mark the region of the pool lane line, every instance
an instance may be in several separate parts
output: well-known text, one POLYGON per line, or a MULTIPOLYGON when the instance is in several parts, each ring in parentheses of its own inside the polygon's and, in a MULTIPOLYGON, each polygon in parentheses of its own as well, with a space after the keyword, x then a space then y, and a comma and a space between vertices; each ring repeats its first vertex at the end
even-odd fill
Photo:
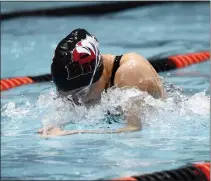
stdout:
POLYGON ((35 83, 48 82, 52 80, 52 78, 50 74, 44 74, 42 75, 34 76, 30 76, 18 77, 2 79, 0 80, 1 84, 0 89, 1 87, 1 91, 3 91, 13 88, 24 85, 31 84, 35 83))
POLYGON ((202 51, 200 52, 191 53, 185 54, 175 55, 169 56, 165 58, 161 58, 156 60, 150 59, 149 60, 151 64, 155 69, 158 72, 163 72, 171 70, 183 68, 194 64, 200 63, 204 61, 206 61, 210 59, 210 52, 208 51, 202 51))
POLYGON ((201 163, 189 164, 185 166, 175 169, 157 172, 145 174, 137 176, 132 176, 128 177, 116 178, 109 181, 151 181, 149 180, 157 181, 195 181, 210 181, 210 163, 208 162, 204 162, 206 163, 201 163))
POLYGON ((13 88, 23 85, 35 83, 35 81, 34 81, 30 78, 26 76, 24 77, 17 77, 5 79, 1 80, 1 91, 7 90, 13 88))
MULTIPOLYGON (((1 12, 1 21, 12 20, 10 19, 25 17, 29 18, 30 17, 54 17, 75 16, 95 16, 104 15, 110 13, 114 13, 130 9, 135 8, 146 6, 152 6, 158 4, 158 5, 167 4, 178 3, 176 2, 170 1, 172 2, 158 1, 129 1, 131 2, 124 1, 120 1, 114 2, 116 1, 111 1, 103 2, 96 4, 92 4, 88 3, 81 5, 70 6, 66 5, 57 7, 41 8, 37 8, 30 10, 21 10, 9 12, 1 12)), ((183 4, 185 3, 189 3, 191 2, 185 1, 184 0, 183 4)))
MULTIPOLYGON (((150 58, 148 59, 150 63, 155 69, 158 73, 182 68, 198 63, 200 63, 206 61, 210 59, 210 52, 208 51, 203 51, 199 52, 185 54, 182 54, 169 56, 165 58, 154 58, 156 59, 150 58)), ((36 83, 53 81, 52 80, 51 74, 42 74, 44 75, 32 76, 25 76, 21 77, 5 78, 0 80, 1 84, 0 89, 1 87, 1 91, 4 91, 13 88, 23 85, 36 83)))
POLYGON ((198 163, 198 164, 193 165, 200 170, 202 173, 203 171, 203 173, 206 177, 207 180, 210 181, 210 163, 206 163, 202 164, 198 163))

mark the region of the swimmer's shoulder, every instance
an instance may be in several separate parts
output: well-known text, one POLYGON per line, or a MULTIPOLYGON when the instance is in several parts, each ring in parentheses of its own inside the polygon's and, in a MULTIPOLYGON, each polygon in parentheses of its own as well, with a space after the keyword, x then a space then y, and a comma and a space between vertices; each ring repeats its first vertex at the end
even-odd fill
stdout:
POLYGON ((124 54, 123 53, 121 60, 121 64, 133 62, 134 64, 134 61, 140 63, 140 61, 145 62, 147 61, 148 62, 146 58, 142 55, 135 52, 129 52, 124 54))
POLYGON ((144 60, 145 62, 144 57, 134 52, 130 52, 122 55, 119 68, 118 68, 116 72, 114 81, 116 86, 118 87, 133 86, 137 86, 139 82, 143 80, 145 75, 144 76, 144 72, 142 70, 145 66, 143 62, 144 60))
POLYGON ((163 97, 163 88, 162 83, 159 78, 159 76, 155 69, 152 66, 149 61, 145 59, 145 57, 137 53, 133 52, 129 52, 129 53, 124 54, 121 61, 120 66, 116 73, 115 80, 116 84, 121 87, 128 86, 133 86, 138 87, 141 91, 146 91, 155 97, 163 97))
MULTIPOLYGON (((158 77, 158 74, 154 68, 148 60, 142 55, 135 52, 131 52, 124 54, 122 57, 122 61, 120 65, 122 66, 122 69, 128 69, 132 67, 140 71, 145 75, 148 77, 149 76, 158 77)), ((133 69, 134 70, 129 70, 131 71, 135 70, 133 69)))
POLYGON ((128 73, 130 74, 137 70, 140 74, 140 70, 144 69, 146 67, 148 68, 150 63, 145 59, 145 57, 135 52, 130 52, 123 54, 121 58, 119 69, 118 68, 117 74, 120 73, 120 74, 124 73, 124 74, 128 73))

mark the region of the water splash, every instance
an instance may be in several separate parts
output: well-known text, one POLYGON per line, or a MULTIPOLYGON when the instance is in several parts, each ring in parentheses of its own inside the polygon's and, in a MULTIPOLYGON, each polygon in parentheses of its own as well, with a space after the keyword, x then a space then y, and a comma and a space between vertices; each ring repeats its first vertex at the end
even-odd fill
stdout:
POLYGON ((128 89, 112 88, 107 91, 107 93, 103 92, 100 103, 88 109, 84 106, 77 106, 60 98, 55 99, 56 93, 54 89, 47 90, 43 91, 36 101, 36 102, 23 101, 19 103, 10 102, 4 105, 1 109, 3 120, 2 122, 3 130, 20 130, 20 126, 25 122, 31 122, 31 119, 37 120, 36 124, 41 123, 43 127, 52 126, 63 126, 67 124, 75 125, 78 129, 84 126, 90 125, 95 128, 97 124, 105 124, 105 120, 108 115, 108 111, 113 115, 118 115, 122 113, 122 109, 132 99, 140 99, 145 102, 144 107, 140 107, 140 114, 143 127, 159 128, 165 131, 176 131, 183 125, 184 129, 185 129, 191 126, 196 130, 201 126, 209 126, 210 106, 210 96, 206 96, 205 92, 200 92, 191 96, 184 95, 182 88, 176 87, 171 84, 164 84, 168 95, 166 99, 155 99, 145 92, 141 92, 136 89, 128 89))
MULTIPOLYGON (((24 122, 29 115, 31 119, 33 116, 31 113, 32 107, 33 105, 28 101, 24 100, 19 103, 11 102, 9 102, 3 106, 2 105, 1 112, 1 119, 2 117, 1 126, 2 130, 3 130, 3 135, 12 136, 19 134, 23 132, 23 126, 24 122), (6 130, 8 131, 4 132, 6 130)), ((1 133, 2 135, 2 132, 1 133)))

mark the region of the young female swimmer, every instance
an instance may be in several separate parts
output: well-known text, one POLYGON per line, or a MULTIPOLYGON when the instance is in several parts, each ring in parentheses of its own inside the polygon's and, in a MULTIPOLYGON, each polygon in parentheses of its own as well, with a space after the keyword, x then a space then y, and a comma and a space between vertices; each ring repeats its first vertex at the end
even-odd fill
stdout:
MULTIPOLYGON (((113 86, 120 88, 125 87, 137 88, 141 91, 145 91, 156 98, 162 98, 164 95, 163 86, 156 71, 144 57, 134 52, 128 53, 118 56, 107 54, 100 54, 99 48, 99 44, 96 38, 84 29, 77 29, 74 30, 58 44, 55 53, 51 67, 51 73, 58 92, 62 97, 71 96, 75 104, 80 104, 79 100, 83 102, 84 105, 96 104, 100 99, 103 91, 113 86)), ((100 130, 65 130, 55 127, 48 128, 47 130, 41 129, 37 132, 43 137, 67 135, 82 133, 93 133, 97 134, 110 133, 116 133, 136 131, 141 130, 141 122, 139 116, 139 109, 136 109, 141 106, 141 100, 132 100, 134 106, 129 108, 124 111, 124 115, 126 124, 125 127, 115 130, 108 130, 104 131, 100 130)))

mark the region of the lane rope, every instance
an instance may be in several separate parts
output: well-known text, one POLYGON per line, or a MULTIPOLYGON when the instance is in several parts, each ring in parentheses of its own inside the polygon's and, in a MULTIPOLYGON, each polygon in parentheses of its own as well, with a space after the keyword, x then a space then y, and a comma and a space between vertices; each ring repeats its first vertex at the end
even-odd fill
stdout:
POLYGON ((132 176, 128 177, 116 178, 109 181, 113 181, 157 181, 201 181, 210 181, 210 163, 208 162, 204 162, 206 163, 200 163, 192 164, 175 169, 164 171, 157 172, 146 174, 136 176, 132 176))
MULTIPOLYGON (((112 1, 105 1, 97 4, 91 4, 87 2, 87 3, 82 5, 70 6, 66 5, 59 7, 44 8, 38 9, 37 8, 30 10, 23 10, 8 12, 1 12, 1 21, 12 20, 10 19, 25 17, 54 17, 73 16, 95 16, 104 15, 108 13, 115 13, 121 11, 123 11, 129 9, 159 4, 160 5, 168 3, 176 3, 173 1, 169 2, 157 1, 129 1, 131 2, 123 1, 116 1, 118 2, 112 1)), ((183 4, 185 3, 189 3, 191 2, 185 1, 184 0, 183 4)))
MULTIPOLYGON (((169 56, 165 58, 158 58, 154 59, 152 58, 148 59, 151 64, 155 69, 158 73, 182 68, 195 64, 200 63, 206 61, 210 59, 210 52, 208 51, 203 51, 199 52, 185 54, 175 55, 169 56)), ((10 89, 13 88, 24 85, 29 84, 52 81, 52 79, 51 74, 42 74, 44 75, 32 76, 27 76, 19 77, 7 78, 1 79, 1 91, 5 91, 10 89)))

